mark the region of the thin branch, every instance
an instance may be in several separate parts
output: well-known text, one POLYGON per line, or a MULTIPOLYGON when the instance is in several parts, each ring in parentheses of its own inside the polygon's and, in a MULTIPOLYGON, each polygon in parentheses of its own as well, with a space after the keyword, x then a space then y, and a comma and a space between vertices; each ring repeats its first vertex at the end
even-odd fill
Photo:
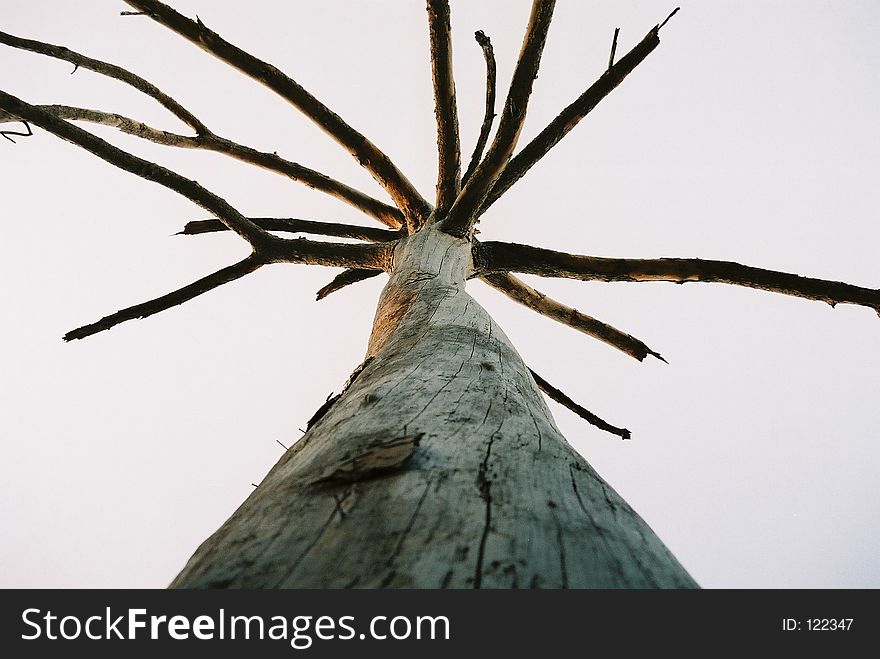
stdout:
POLYGON ((382 274, 382 270, 368 269, 347 269, 342 272, 316 293, 316 300, 320 301, 332 293, 337 291, 347 286, 382 274))
POLYGON ((620 437, 624 440, 631 438, 631 432, 624 428, 619 428, 610 424, 574 401, 561 391, 551 385, 533 370, 529 369, 532 376, 539 388, 553 400, 570 410, 596 427, 600 429, 620 437))
POLYGON ((27 132, 23 132, 8 130, 0 131, 0 135, 14 144, 17 142, 10 136, 30 137, 34 134, 28 122, 19 119, 10 115, 10 121, 19 122, 23 124, 27 132))
POLYGON ((64 341, 82 339, 113 327, 128 320, 147 317, 181 304, 211 290, 249 274, 265 264, 255 253, 243 260, 233 265, 226 267, 177 290, 152 300, 127 308, 105 317, 94 323, 77 328, 64 335, 64 341))
POLYGON ((479 209, 513 153, 525 120, 529 100, 540 62, 556 0, 533 0, 532 11, 520 54, 513 76, 495 137, 485 157, 462 190, 441 226, 444 231, 456 236, 469 237, 479 209))
POLYGON ((398 209, 317 171, 280 157, 275 153, 264 152, 239 144, 227 139, 212 134, 203 139, 204 148, 227 155, 236 159, 283 175, 294 181, 301 182, 311 188, 316 189, 347 203, 386 225, 396 229, 404 225, 404 214, 398 209))
MULTIPOLYGON (((202 149, 216 152, 285 176, 294 181, 303 183, 313 189, 317 189, 345 202, 389 226, 399 228, 403 222, 403 215, 398 209, 365 194, 322 173, 280 157, 275 153, 262 152, 219 136, 210 131, 196 136, 180 135, 151 127, 142 122, 119 114, 63 105, 42 105, 38 107, 62 119, 86 121, 92 123, 114 127, 125 133, 163 145, 184 148, 202 149)), ((1 112, 0 123, 19 120, 9 113, 1 112)))
POLYGON ((226 226, 246 239, 263 258, 265 262, 303 263, 344 267, 372 267, 383 269, 389 267, 393 243, 361 244, 341 244, 301 239, 288 240, 274 236, 252 222, 222 198, 206 189, 199 184, 159 165, 130 154, 94 135, 35 106, 0 90, 0 109, 29 121, 65 140, 83 148, 111 164, 142 178, 155 182, 180 194, 218 217, 226 226))
POLYGON ((478 166, 488 139, 495 116, 496 88, 497 70, 493 47, 489 38, 483 31, 476 31, 474 36, 481 48, 486 62, 486 93, 485 112, 478 139, 469 164, 462 178, 462 185, 466 184, 478 166))
POLYGON ((519 272, 548 277, 560 277, 584 280, 615 281, 662 281, 678 283, 695 282, 708 282, 732 284, 824 302, 833 306, 839 303, 848 303, 874 308, 880 315, 880 290, 861 287, 841 282, 805 277, 798 275, 748 266, 733 262, 686 258, 627 259, 576 255, 512 243, 484 242, 474 248, 481 274, 497 272, 519 272))
MULTIPOLYGON (((39 109, 52 114, 61 119, 87 122, 116 128, 122 132, 163 145, 184 148, 202 148, 202 142, 200 136, 192 136, 182 135, 154 128, 144 123, 119 114, 63 105, 38 105, 39 109)), ((3 111, 0 115, 0 123, 16 120, 14 116, 3 111)))
POLYGON ((435 103, 435 114, 437 127, 438 163, 438 177, 436 189, 436 211, 439 216, 444 216, 454 201, 460 189, 460 141, 452 58, 452 47, 449 0, 427 0, 427 9, 429 21, 431 64, 435 103))
POLYGON ((411 230, 417 229, 430 213, 431 207, 387 156, 363 135, 353 128, 296 82, 275 67, 259 59, 226 41, 199 21, 193 21, 157 0, 126 0, 127 4, 138 10, 146 12, 152 19, 177 33, 201 48, 271 89, 301 111, 343 147, 380 183, 403 213, 411 230))
POLYGON ((140 177, 157 183, 177 192, 218 217, 231 229, 255 246, 274 237, 252 223, 222 198, 210 192, 197 183, 161 166, 128 153, 98 137, 36 106, 31 105, 5 92, 0 91, 0 109, 29 121, 63 139, 83 148, 113 165, 140 177))
POLYGON ((642 362, 649 354, 665 362, 667 362, 661 355, 636 338, 614 327, 565 305, 548 296, 508 273, 486 275, 480 278, 485 282, 511 299, 530 309, 599 340, 642 362))
POLYGON ((209 132, 204 124, 178 102, 163 92, 151 83, 137 75, 132 73, 121 67, 88 57, 64 47, 18 37, 0 31, 0 43, 17 48, 45 55, 72 63, 77 67, 81 67, 106 76, 116 79, 129 85, 151 97, 189 126, 198 134, 209 132))
POLYGON ((512 158, 494 184, 479 211, 480 216, 516 182, 521 178, 558 143, 641 63, 659 44, 659 26, 654 26, 641 42, 610 68, 578 98, 561 112, 554 120, 512 158))
MULTIPOLYGON (((316 221, 293 218, 248 218, 256 225, 268 231, 276 231, 294 233, 305 233, 378 242, 387 242, 395 240, 401 237, 400 232, 384 229, 346 224, 316 221)), ((218 219, 189 221, 178 235, 193 235, 226 231, 227 227, 218 219)))

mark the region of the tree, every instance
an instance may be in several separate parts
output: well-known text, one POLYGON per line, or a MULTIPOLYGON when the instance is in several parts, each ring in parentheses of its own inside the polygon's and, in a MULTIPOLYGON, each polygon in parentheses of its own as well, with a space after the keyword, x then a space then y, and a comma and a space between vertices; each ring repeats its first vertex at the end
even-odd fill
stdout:
MULTIPOLYGON (((495 511, 495 520, 485 520, 490 523, 485 524, 479 528, 482 534, 480 542, 473 544, 482 548, 482 549, 476 552, 481 555, 476 559, 477 566, 481 565, 486 558, 485 552, 489 552, 489 556, 494 551, 498 551, 497 546, 494 550, 490 547, 492 542, 499 542, 498 537, 504 537, 501 527, 504 521, 504 508, 497 509, 493 507, 495 503, 493 498, 491 502, 486 499, 492 497, 492 488, 495 487, 496 497, 499 489, 519 483, 521 479, 503 479, 493 478, 490 473, 490 469, 495 465, 488 462, 488 458, 501 460, 505 454, 497 454, 493 457, 491 450, 494 441, 491 434, 482 445, 486 447, 486 453, 479 452, 482 460, 473 459, 472 469, 464 468, 454 472, 457 474, 460 473, 466 476, 473 476, 474 468, 476 468, 477 476, 483 479, 478 481, 482 486, 477 491, 478 497, 474 497, 471 503, 484 512, 487 518, 495 511), (482 471, 479 466, 483 467, 482 471)), ((543 270, 542 274, 547 274, 547 269, 552 268, 551 272, 554 274, 577 274, 574 270, 585 267, 593 268, 590 272, 590 276, 607 276, 607 271, 597 273, 596 267, 606 267, 609 263, 602 261, 596 261, 564 259, 555 255, 522 248, 517 248, 505 247, 486 243, 486 246, 481 246, 477 252, 478 259, 478 263, 485 263, 485 268, 496 267, 501 271, 505 271, 510 268, 528 269, 531 268, 543 270), (538 264, 536 266, 529 264, 538 264)), ((367 438, 365 441, 367 446, 362 457, 362 461, 370 462, 369 456, 372 456, 374 460, 378 460, 380 466, 389 466, 384 461, 392 460, 396 458, 402 459, 408 457, 409 461, 403 464, 406 471, 374 481, 370 481, 365 485, 365 481, 358 481, 358 484, 354 486, 354 490, 361 488, 367 488, 367 492, 380 491, 375 488, 384 487, 387 483, 396 479, 417 478, 424 476, 423 471, 431 471, 424 469, 414 468, 420 465, 425 466, 426 455, 430 455, 430 442, 424 439, 417 445, 416 443, 419 438, 419 432, 407 434, 407 429, 404 429, 403 434, 399 436, 394 436, 394 442, 389 446, 385 446, 385 441, 375 445, 374 438, 367 438), (387 455, 390 451, 391 455, 387 455)), ((328 519, 332 518, 336 520, 348 519, 351 524, 351 518, 358 513, 350 511, 345 509, 346 503, 341 493, 350 492, 352 487, 348 481, 353 478, 356 480, 360 477, 356 474, 347 473, 353 471, 344 465, 348 464, 344 459, 338 465, 331 460, 329 464, 318 465, 322 467, 316 474, 306 474, 303 478, 299 478, 298 481, 303 482, 310 487, 319 489, 321 497, 310 490, 314 495, 314 500, 304 496, 301 501, 319 501, 323 496, 323 504, 330 506, 328 519), (339 501, 334 495, 339 495, 339 501), (337 491, 333 488, 342 488, 337 491), (328 488, 322 491, 321 488, 328 488)), ((381 259, 382 257, 378 250, 372 247, 368 249, 336 247, 331 257, 325 254, 327 253, 319 250, 326 250, 326 248, 305 243, 294 243, 292 246, 297 249, 305 247, 318 249, 320 253, 317 257, 313 252, 306 255, 309 259, 325 259, 325 262, 331 262, 335 264, 355 265, 358 266, 371 265, 375 266, 378 261, 368 259, 381 259), (352 259, 362 259, 358 260, 340 261, 339 258, 352 259), (337 259, 332 261, 327 261, 327 259, 337 259), (356 257, 350 255, 357 254, 356 257)), ((330 410, 325 418, 315 425, 315 431, 310 434, 320 433, 320 428, 333 420, 332 414, 342 414, 346 418, 352 418, 351 413, 345 414, 346 410, 346 405, 351 405, 351 397, 356 395, 359 399, 371 395, 370 391, 364 392, 359 390, 360 386, 370 388, 371 378, 379 377, 372 372, 379 367, 383 360, 377 356, 376 361, 369 363, 363 373, 354 382, 353 386, 346 395, 348 396, 348 403, 346 398, 340 399, 330 410)), ((777 279, 769 282, 770 285, 775 285, 777 288, 781 286, 790 288, 801 286, 800 292, 815 295, 838 295, 838 293, 848 294, 853 293, 861 295, 876 295, 875 291, 863 292, 851 287, 832 287, 826 284, 814 284, 820 288, 804 288, 804 284, 803 280, 780 281, 777 279)), ((544 511, 545 517, 542 523, 545 527, 548 521, 553 521, 557 517, 551 512, 557 509, 549 502, 551 502, 565 511, 566 515, 561 515, 561 519, 566 520, 562 528, 556 527, 557 541, 559 535, 563 535, 569 530, 566 525, 571 518, 571 510, 565 510, 567 505, 572 502, 564 503, 555 499, 559 497, 550 496, 546 498, 548 510, 544 511)), ((490 369, 493 365, 491 361, 487 359, 479 360, 469 360, 465 361, 461 361, 456 368, 464 369, 466 363, 470 369, 479 367, 478 373, 480 377, 471 378, 478 382, 476 386, 480 387, 483 376, 483 370, 495 373, 498 371, 497 365, 490 371, 490 369)), ((412 499, 414 490, 407 493, 408 498, 404 497, 403 502, 407 504, 411 509, 428 510, 417 506, 420 501, 424 504, 438 506, 443 505, 443 498, 439 493, 430 497, 412 499)), ((486 580, 491 579, 498 580, 503 579, 516 578, 517 572, 515 565, 512 570, 510 565, 503 564, 502 560, 502 564, 498 566, 494 573, 490 569, 487 573, 486 580)), ((757 274, 762 274, 754 271, 744 270, 735 270, 731 273, 731 266, 725 266, 724 270, 721 274, 728 277, 732 276, 743 277, 753 277, 757 274)), ((381 576, 382 580, 389 579, 388 584, 395 585, 395 579, 400 579, 403 575, 390 569, 389 566, 385 566, 385 570, 381 576)), ((454 574, 450 577, 452 585, 467 585, 467 576, 462 576, 462 574, 454 574)), ((456 394, 461 393, 455 389, 453 385, 446 387, 441 387, 439 393, 435 392, 438 396, 450 394, 456 394)), ((6 106, 7 110, 12 112, 18 116, 22 116, 25 112, 23 106, 16 106, 11 108, 6 106)), ((479 568, 473 573, 472 582, 476 582, 479 586, 483 573, 479 568)), ((364 414, 359 412, 357 419, 359 428, 363 425, 369 426, 368 419, 364 419, 364 414)), ((278 245, 280 250, 282 244, 284 249, 290 249, 291 243, 283 243, 272 240, 271 245, 278 245)), ((632 348, 632 344, 630 344, 630 352, 637 352, 643 357, 646 355, 640 351, 646 351, 645 347, 632 348)), ((405 336, 404 331, 407 327, 398 327, 395 335, 399 341, 401 336, 405 336)), ((417 235, 426 236, 439 236, 445 240, 447 239, 435 232, 425 231, 417 235)), ((414 393, 412 396, 406 397, 404 402, 411 404, 417 403, 416 396, 414 393)), ((572 557, 582 556, 585 551, 582 550, 569 555, 569 562, 576 559, 572 557)), ((584 535, 582 529, 572 529, 574 532, 572 537, 580 537, 584 535)), ((422 518, 416 517, 411 532, 414 528, 417 532, 422 518)), ((870 306, 876 306, 876 302, 874 298, 866 298, 861 300, 863 302, 867 301, 870 306)), ((574 570, 571 574, 583 576, 583 567, 580 573, 577 572, 577 564, 570 566, 574 570)), ((607 566, 602 572, 602 578, 608 578, 612 573, 608 571, 607 566)), ((496 138, 496 146, 500 141, 503 142, 504 130, 499 130, 500 138, 496 138)), ((564 558, 560 555, 554 555, 559 565, 563 564, 564 558)), ((369 525, 357 524, 355 528, 370 530, 369 525)), ((551 571, 549 567, 543 569, 543 572, 539 571, 539 574, 549 575, 551 571)), ((701 277, 711 273, 704 271, 702 272, 694 273, 694 276, 701 277)), ((541 431, 537 426, 537 420, 535 424, 538 435, 538 442, 541 443, 541 431)), ((246 231, 241 227, 248 227, 243 221, 238 228, 247 235, 246 231)), ((491 376, 488 381, 493 383, 498 382, 497 376, 491 376)), ((451 349, 454 347, 454 343, 450 343, 444 342, 443 345, 451 349)), ((402 207, 407 208, 408 203, 405 199, 399 203, 402 207)), ((693 264, 672 263, 677 267, 688 266, 693 264)), ((407 549, 402 542, 398 545, 405 554, 407 549)), ((549 469, 548 474, 560 473, 558 469, 549 469)), ((299 259, 303 258, 303 254, 297 252, 293 258, 299 259)), ((522 89, 523 95, 523 100, 528 97, 527 89, 522 89)), ((511 460, 519 459, 515 452, 511 452, 511 460)), ((430 571, 420 570, 417 574, 430 574, 430 571)), ((587 582, 574 581, 571 585, 580 585, 587 582)), ((552 451, 543 446, 541 451, 552 453, 552 451)), ((526 387, 518 387, 523 390, 522 395, 527 395, 526 387)), ((362 501, 370 497, 361 492, 362 501)), ((616 552, 609 552, 607 555, 611 557, 616 556, 616 552)), ((588 491, 595 492, 597 491, 595 487, 589 487, 588 491)), ((529 377, 520 372, 521 376, 527 380, 529 377)), ((644 268, 646 264, 638 264, 638 268, 644 268)), ((437 364, 438 373, 442 373, 442 369, 437 364)), ((634 565, 632 570, 641 574, 641 570, 636 570, 634 565)), ((476 515, 465 515, 466 520, 476 515)), ((442 355, 442 351, 431 353, 437 355, 442 355)), ((322 512, 327 512, 322 509, 318 511, 320 517, 322 512)), ((598 536, 594 533, 593 538, 601 537, 601 532, 598 536)), ((475 175, 474 181, 479 181, 478 175, 475 175)), ((561 578, 561 573, 557 572, 557 579, 561 578)), ((503 115, 501 121, 502 127, 504 124, 504 116, 503 115)), ((505 418, 501 417, 498 422, 504 422, 505 418)), ((466 561, 474 562, 473 556, 466 561)), ((491 156, 486 162, 492 164, 491 156)), ((441 179, 448 182, 449 176, 441 179)), ((224 207, 221 212, 226 212, 229 210, 224 207)), ((387 415, 380 415, 383 419, 387 419, 387 415)), ((642 556, 641 552, 637 552, 635 556, 642 556)), ((525 79, 530 81, 530 76, 526 75, 525 79)), ((521 108, 522 104, 517 103, 516 107, 521 108)), ((387 537, 387 534, 380 534, 380 537, 387 537)), ((37 119, 32 117, 31 120, 37 123, 37 119)), ((289 258, 289 254, 284 254, 284 258, 289 258)), ((461 484, 463 492, 466 484, 461 484)), ((423 487, 420 492, 428 492, 423 487)), ((573 490, 568 490, 569 498, 573 490)), ((664 267, 670 265, 669 263, 663 263, 664 267)), ((570 473, 569 475, 573 478, 576 474, 570 473)), ((56 116, 60 111, 56 109, 55 112, 56 116)), ((51 124, 43 127, 52 128, 51 124)), ((454 216, 455 207, 453 204, 453 218, 454 216)), ((392 415, 395 419, 400 414, 392 415)), ((43 117, 44 123, 49 120, 43 117)), ((540 28, 540 20, 536 23, 540 28)), ((428 425, 434 428, 434 423, 428 425)), ((639 583, 637 580, 629 583, 639 583)), ((81 138, 83 137, 78 132, 77 134, 81 138)), ((398 269, 397 274, 403 271, 398 269)), ((540 555, 544 555, 544 552, 539 552, 540 555)), ((163 174, 160 171, 161 176, 168 176, 163 174)), ((65 125, 64 130, 69 130, 65 125)), ((465 220, 466 225, 470 220, 465 220)), ((465 216, 473 214, 465 213, 465 216)), ((534 561, 526 561, 530 563, 534 563, 534 561)), ((490 148, 489 154, 493 153, 490 148)), ((769 283, 765 280, 764 285, 769 283)), ((380 399, 377 403, 382 404, 380 399)), ((626 61, 618 59, 619 62, 626 61)), ((473 190, 478 188, 472 186, 473 190)), ((533 404, 537 405, 540 403, 536 402, 533 404)), ((603 583, 601 581, 592 583, 603 583)), ((505 158, 501 158, 502 163, 505 158)), ((464 235, 468 235, 466 230, 464 235)), ((761 283, 752 281, 751 283, 761 283)), ((450 381, 454 383, 454 378, 450 381)), ((503 396, 498 400, 503 400, 503 396)), ((462 419, 462 424, 466 421, 462 419)), ((316 523, 315 528, 319 528, 316 523)), ((562 543, 563 548, 566 543, 562 543)), ((492 567, 491 562, 488 567, 492 567)), ((102 149, 107 147, 100 146, 102 149)), ((462 198, 466 201, 467 197, 462 198)), ((247 229, 249 232, 253 229, 247 229)), ((487 269, 482 272, 488 272, 487 269)), ((609 494, 610 498, 614 496, 609 494)), ((557 564, 556 570, 559 569, 557 564)), ((511 131, 515 133, 515 129, 511 131)), ((457 231, 453 230, 453 234, 457 231)), ((650 264, 655 266, 658 264, 650 264)), ((476 346, 476 342, 472 345, 476 346)), ((355 472, 359 471, 355 468, 355 472)), ((475 494, 472 490, 471 494, 475 494)), ((612 537, 616 537, 612 533, 612 537)), ((621 582, 617 582, 619 586, 621 582)), ((354 463, 358 465, 361 463, 354 463)), ((497 583, 493 581, 491 583, 497 583)))

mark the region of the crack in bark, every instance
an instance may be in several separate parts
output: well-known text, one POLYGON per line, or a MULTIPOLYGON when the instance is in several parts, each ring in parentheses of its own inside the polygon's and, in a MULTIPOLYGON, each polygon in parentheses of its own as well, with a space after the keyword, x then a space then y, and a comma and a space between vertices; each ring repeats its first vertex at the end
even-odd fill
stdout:
MULTIPOLYGON (((503 417, 497 429, 491 434, 487 443, 486 453, 478 471, 477 482, 481 497, 485 502, 485 516, 484 525, 478 549, 473 588, 480 589, 482 585, 482 577, 486 543, 490 529, 492 517, 492 499, 491 490, 492 480, 487 477, 488 465, 495 437, 505 422, 503 417)), ((480 425, 484 425, 492 408, 491 400, 483 420, 480 425)), ((505 400, 506 398, 506 387, 505 389, 505 400)))
POLYGON ((338 513, 335 506, 326 520, 314 538, 293 563, 286 576, 275 584, 273 588, 279 588, 283 584, 289 580, 303 560, 319 541, 330 525, 334 517, 338 513))
POLYGON ((605 546, 608 558, 611 559, 614 569, 621 583, 626 583, 622 566, 619 559, 613 551, 609 542, 605 535, 605 529, 598 525, 590 511, 585 505, 577 486, 574 474, 574 467, 570 464, 569 469, 572 488, 580 507, 590 523, 605 546))
POLYGON ((394 561, 400 553, 404 542, 411 530, 420 511, 432 483, 432 479, 429 478, 426 483, 425 488, 417 503, 417 504, 409 520, 394 549, 386 562, 386 567, 392 569, 381 582, 380 588, 386 588, 391 582, 396 575, 396 571, 393 568, 394 561))

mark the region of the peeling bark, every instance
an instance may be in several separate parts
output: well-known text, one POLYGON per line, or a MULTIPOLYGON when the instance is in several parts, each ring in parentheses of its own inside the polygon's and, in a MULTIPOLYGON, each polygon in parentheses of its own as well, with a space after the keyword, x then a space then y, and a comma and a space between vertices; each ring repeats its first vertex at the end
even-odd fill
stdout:
POLYGON ((571 587, 695 587, 695 583, 641 518, 605 483, 561 435, 527 367, 500 328, 465 291, 465 280, 472 272, 469 242, 428 228, 397 243, 390 278, 380 298, 366 362, 332 406, 281 459, 230 519, 196 551, 172 587, 409 587, 428 588, 571 587))

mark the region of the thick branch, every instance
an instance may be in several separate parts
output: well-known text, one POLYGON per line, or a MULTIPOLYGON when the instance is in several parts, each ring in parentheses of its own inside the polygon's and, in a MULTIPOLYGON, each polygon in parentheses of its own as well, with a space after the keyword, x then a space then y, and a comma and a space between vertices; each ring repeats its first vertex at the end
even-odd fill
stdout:
POLYGON ((199 134, 209 132, 204 124, 178 102, 163 92, 151 83, 121 67, 88 57, 64 47, 18 37, 0 31, 0 43, 13 47, 45 55, 72 63, 76 66, 116 79, 129 85, 153 98, 199 134))
POLYGON ((647 356, 651 355, 665 362, 664 358, 641 341, 634 337, 614 327, 580 312, 549 297, 508 273, 484 275, 481 279, 513 300, 532 310, 599 340, 641 361, 647 356))
POLYGON ((529 369, 532 376, 539 388, 552 399, 570 410, 596 427, 600 429, 620 437, 625 440, 631 438, 631 434, 629 430, 613 426, 585 408, 575 402, 565 394, 551 385, 533 370, 529 369))
POLYGON ((439 217, 445 215, 460 190, 460 142, 452 58, 452 48, 449 0, 427 0, 429 23, 431 60, 435 103, 435 114, 437 127, 438 161, 438 177, 436 189, 436 211, 439 217))
POLYGON ((316 300, 320 301, 330 294, 350 285, 376 276, 382 273, 382 270, 366 269, 347 269, 342 272, 316 293, 316 300))
POLYGON ((711 282, 732 284, 824 302, 829 304, 848 303, 871 307, 880 313, 880 290, 866 288, 836 281, 818 279, 748 266, 733 262, 687 258, 632 259, 583 256, 511 243, 485 242, 474 248, 479 270, 482 274, 500 272, 518 272, 550 277, 560 277, 584 280, 623 281, 711 282))
POLYGON ((233 265, 224 268, 177 290, 152 300, 127 308, 105 317, 94 323, 73 330, 64 335, 63 340, 68 341, 84 338, 108 329, 128 320, 147 317, 181 304, 222 285, 240 278, 260 268, 264 263, 255 253, 233 265))
POLYGON ((102 139, 36 106, 31 105, 5 92, 0 91, 0 109, 33 123, 61 138, 83 148, 113 165, 140 177, 157 183, 177 192, 218 217, 231 229, 256 246, 263 241, 275 238, 251 222, 223 199, 207 190, 197 183, 157 164, 145 160, 121 150, 102 139))
MULTIPOLYGON (((293 218, 248 218, 256 225, 268 231, 275 231, 295 233, 305 233, 378 242, 388 242, 400 238, 400 232, 384 229, 346 224, 316 221, 293 218)), ((206 233, 226 231, 227 227, 219 220, 214 219, 189 221, 179 235, 193 235, 206 233)))
POLYGON ((495 137, 486 155, 459 195, 442 225, 444 231, 457 236, 469 236, 478 210, 511 156, 517 144, 525 119, 529 99, 539 66, 556 0, 533 0, 532 11, 519 58, 516 66, 495 137))
POLYGON ((484 117, 476 144, 469 164, 462 178, 462 185, 466 184, 478 166, 488 139, 495 116, 496 84, 497 70, 493 47, 489 38, 481 31, 477 31, 474 35, 483 52, 486 63, 486 97, 484 117))
POLYGON ((129 5, 148 14, 152 19, 182 36, 201 48, 271 89, 300 110, 350 153, 383 187, 402 211, 412 229, 418 227, 430 213, 430 205, 422 198, 414 187, 381 150, 298 84, 275 67, 257 58, 228 42, 200 22, 192 21, 168 6, 156 0, 125 0, 129 5))
POLYGON ((479 214, 483 213, 580 122, 593 108, 622 82, 659 44, 659 26, 655 26, 639 43, 622 58, 606 70, 599 79, 563 111, 516 155, 509 162, 487 196, 480 209, 479 214))

